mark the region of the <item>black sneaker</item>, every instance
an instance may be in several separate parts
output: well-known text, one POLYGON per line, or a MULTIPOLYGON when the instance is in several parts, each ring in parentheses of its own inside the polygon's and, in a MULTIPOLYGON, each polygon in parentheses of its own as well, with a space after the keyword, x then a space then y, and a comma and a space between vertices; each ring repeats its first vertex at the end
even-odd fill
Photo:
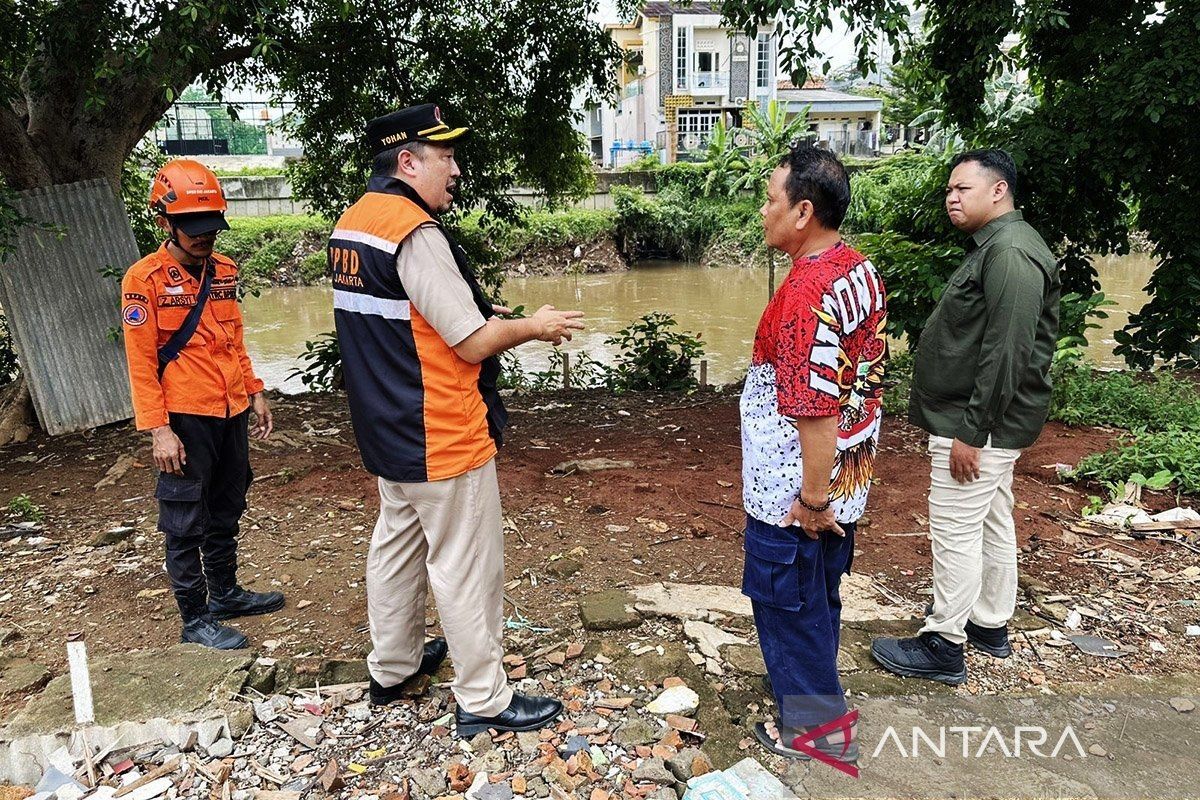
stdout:
POLYGON ((913 638, 900 639, 890 638, 875 639, 871 646, 871 652, 876 661, 889 671, 900 676, 922 678, 941 682, 951 685, 960 685, 966 681, 966 671, 962 645, 956 645, 935 632, 924 632, 913 638))
POLYGON ((996 658, 1008 658, 1012 653, 1012 649, 1009 639, 1007 626, 1002 626, 995 628, 985 628, 968 621, 965 626, 965 631, 968 641, 976 648, 996 658))
MULTIPOLYGON (((448 646, 445 639, 440 636, 427 642, 424 647, 422 660, 415 675, 434 675, 446 658, 448 653, 448 646)), ((406 696, 412 696, 408 692, 408 679, 392 686, 384 687, 371 677, 369 681, 369 697, 371 705, 380 706, 387 705, 406 696)))
MULTIPOLYGON (((996 628, 985 628, 968 621, 965 626, 965 633, 969 642, 978 649, 997 658, 1007 658, 1013 653, 1008 637, 1007 625, 996 628)), ((925 616, 930 617, 933 612, 933 604, 929 603, 925 608, 925 616)))

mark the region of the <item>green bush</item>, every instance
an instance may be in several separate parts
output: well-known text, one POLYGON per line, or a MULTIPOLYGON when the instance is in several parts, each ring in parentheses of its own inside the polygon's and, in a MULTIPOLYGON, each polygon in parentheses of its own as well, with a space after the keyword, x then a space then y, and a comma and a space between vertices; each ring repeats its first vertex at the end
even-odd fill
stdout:
POLYGON ((315 392, 328 392, 343 388, 342 364, 339 344, 335 332, 328 332, 315 339, 306 342, 305 351, 298 356, 303 365, 288 374, 287 379, 299 378, 307 390, 315 392))
POLYGON ((314 284, 326 277, 328 273, 328 260, 326 251, 322 249, 309 254, 301 260, 299 270, 301 281, 304 285, 314 284))
POLYGON ((1200 493, 1200 430, 1170 430, 1158 432, 1140 432, 1125 437, 1115 446, 1104 452, 1086 456, 1076 467, 1070 477, 1122 483, 1136 473, 1143 475, 1155 475, 1164 471, 1169 472, 1180 491, 1192 494, 1200 493))
POLYGON ((281 264, 293 261, 302 242, 311 242, 316 249, 301 258, 298 270, 301 282, 307 284, 325 277, 325 261, 324 244, 333 228, 325 218, 307 215, 278 215, 261 217, 235 217, 230 219, 230 230, 222 233, 218 240, 217 249, 235 260, 238 264, 247 289, 254 292, 271 282, 281 264))
POLYGON ((712 242, 732 231, 740 241, 752 242, 756 235, 761 236, 757 205, 752 199, 705 198, 692 194, 680 184, 670 184, 652 198, 636 188, 618 186, 613 189, 618 245, 624 253, 635 258, 658 257, 696 261, 712 242))
POLYGON ((709 169, 707 164, 691 162, 678 162, 663 166, 655 172, 655 176, 657 191, 661 192, 670 187, 675 187, 682 190, 689 195, 697 198, 703 195, 705 184, 708 178, 709 169))
POLYGON ((1125 372, 1099 372, 1086 367, 1070 365, 1055 370, 1050 418, 1071 425, 1111 426, 1134 430, 1161 432, 1172 430, 1200 431, 1200 392, 1192 381, 1167 372, 1144 374, 1125 372))
POLYGON ((528 211, 513 222, 506 222, 483 216, 480 212, 472 212, 463 216, 458 222, 456 228, 458 240, 470 254, 488 263, 513 259, 531 248, 556 247, 589 243, 612 236, 616 229, 616 214, 606 210, 570 209, 554 211, 528 211))
POLYGON ((40 522, 44 517, 44 510, 38 505, 25 493, 12 498, 6 507, 9 517, 19 521, 40 522))
POLYGON ((617 393, 648 390, 667 392, 689 392, 699 385, 692 368, 694 362, 705 355, 700 335, 672 330, 678 324, 673 316, 662 312, 653 312, 643 316, 604 341, 619 350, 615 363, 609 366, 596 361, 586 353, 581 353, 572 372, 576 383, 587 388, 604 388, 617 393))
POLYGON ((619 172, 651 172, 664 167, 658 155, 652 153, 641 156, 620 168, 619 172))
POLYGON ((259 217, 233 217, 229 218, 230 230, 220 233, 217 244, 217 249, 240 263, 249 260, 262 245, 271 239, 294 234, 298 238, 301 234, 309 232, 319 234, 321 238, 327 238, 332 229, 332 224, 322 217, 309 215, 276 215, 259 217))
POLYGON ((300 232, 286 230, 265 238, 251 256, 240 261, 240 273, 243 279, 255 284, 269 284, 273 275, 283 261, 292 257, 296 247, 300 241, 300 232))
POLYGON ((910 345, 915 345, 926 320, 940 298, 949 275, 960 265, 963 256, 962 235, 950 223, 942 207, 947 165, 942 158, 924 154, 901 154, 884 160, 877 166, 851 174, 851 201, 842 228, 878 268, 888 290, 888 333, 897 338, 906 337, 910 345))

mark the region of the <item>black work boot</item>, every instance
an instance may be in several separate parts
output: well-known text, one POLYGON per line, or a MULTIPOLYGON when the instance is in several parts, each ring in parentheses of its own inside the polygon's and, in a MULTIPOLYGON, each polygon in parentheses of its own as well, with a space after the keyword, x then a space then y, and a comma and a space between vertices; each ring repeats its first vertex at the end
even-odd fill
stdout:
POLYGON ((248 638, 236 629, 218 624, 209 610, 203 590, 176 597, 179 606, 183 623, 181 643, 193 643, 220 650, 232 650, 244 648, 248 645, 248 638))
POLYGON ((951 685, 958 685, 966 682, 966 669, 962 645, 955 644, 934 632, 922 632, 917 637, 904 639, 888 638, 875 639, 872 643, 871 652, 876 661, 889 671, 900 676, 921 678, 938 681, 951 685))
POLYGON ((274 591, 262 593, 248 590, 239 586, 236 580, 236 561, 222 565, 205 565, 206 576, 209 594, 208 607, 214 618, 220 620, 243 616, 260 615, 280 610, 285 605, 285 598, 282 592, 274 591))
POLYGON ((371 705, 380 706, 387 705, 406 696, 413 696, 408 693, 411 678, 420 675, 435 675, 448 654, 448 646, 446 640, 440 636, 425 643, 421 662, 415 675, 398 684, 386 687, 378 683, 373 676, 369 679, 369 697, 371 705))

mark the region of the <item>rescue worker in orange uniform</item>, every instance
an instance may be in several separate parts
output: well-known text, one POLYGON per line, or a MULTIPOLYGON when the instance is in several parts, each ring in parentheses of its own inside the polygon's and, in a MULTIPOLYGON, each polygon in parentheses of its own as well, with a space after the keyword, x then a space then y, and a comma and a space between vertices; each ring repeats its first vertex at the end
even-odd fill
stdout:
POLYGON ((131 266, 122 280, 123 329, 137 430, 151 432, 154 465, 160 470, 155 494, 159 502, 159 530, 165 534, 166 566, 183 621, 182 641, 225 650, 246 647, 248 637, 217 620, 278 611, 286 602, 281 592, 258 593, 241 588, 236 579, 239 524, 252 476, 249 460, 249 435, 264 439, 272 432, 272 414, 243 343, 243 325, 238 299, 238 269, 234 262, 213 250, 217 233, 230 227, 223 216, 227 205, 216 175, 197 161, 179 158, 164 165, 152 182, 149 203, 167 237, 159 249, 131 266), (251 409, 256 421, 248 424, 251 409))

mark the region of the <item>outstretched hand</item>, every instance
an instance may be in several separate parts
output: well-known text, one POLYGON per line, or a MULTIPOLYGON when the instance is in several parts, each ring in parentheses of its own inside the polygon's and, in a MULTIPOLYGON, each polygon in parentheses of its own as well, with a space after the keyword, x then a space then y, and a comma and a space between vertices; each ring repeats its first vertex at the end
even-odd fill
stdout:
POLYGON ((537 340, 549 342, 557 346, 565 340, 570 341, 574 332, 584 330, 584 325, 581 320, 584 315, 583 311, 557 311, 553 305, 544 305, 531 317, 538 327, 537 340))

